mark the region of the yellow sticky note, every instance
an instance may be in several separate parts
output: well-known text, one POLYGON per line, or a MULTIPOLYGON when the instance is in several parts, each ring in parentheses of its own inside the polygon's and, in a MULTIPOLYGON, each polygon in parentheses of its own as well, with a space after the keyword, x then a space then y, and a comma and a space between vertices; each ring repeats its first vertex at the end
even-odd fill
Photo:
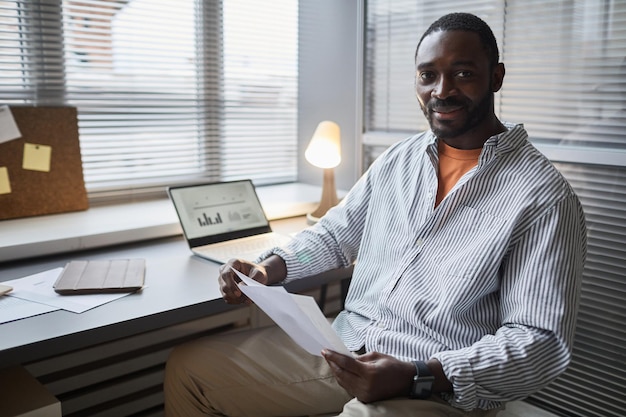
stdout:
POLYGON ((8 171, 7 167, 0 167, 0 194, 8 194, 12 192, 9 177, 8 171))
POLYGON ((23 169, 46 172, 50 171, 51 154, 52 150, 51 146, 44 145, 25 143, 24 147, 23 164, 23 169))

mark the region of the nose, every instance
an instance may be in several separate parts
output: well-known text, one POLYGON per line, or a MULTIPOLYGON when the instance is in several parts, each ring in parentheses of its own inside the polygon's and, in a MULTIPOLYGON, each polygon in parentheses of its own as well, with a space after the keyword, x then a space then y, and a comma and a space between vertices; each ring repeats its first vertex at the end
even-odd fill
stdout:
POLYGON ((438 79, 431 92, 431 97, 439 99, 446 99, 446 98, 457 94, 456 87, 452 78, 444 76, 440 76, 438 79))

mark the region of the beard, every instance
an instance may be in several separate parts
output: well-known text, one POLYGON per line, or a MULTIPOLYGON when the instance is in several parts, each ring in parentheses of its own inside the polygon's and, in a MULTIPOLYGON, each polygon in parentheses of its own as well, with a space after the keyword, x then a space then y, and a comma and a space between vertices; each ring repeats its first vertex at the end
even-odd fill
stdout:
POLYGON ((458 98, 454 97, 441 100, 432 98, 426 106, 422 106, 422 110, 434 135, 440 139, 445 139, 457 137, 468 132, 483 122, 492 111, 494 100, 494 95, 491 91, 487 91, 485 95, 476 103, 466 98, 458 98), (467 117, 462 125, 455 127, 453 120, 434 120, 433 115, 434 109, 447 106, 461 106, 467 110, 467 117), (435 126, 436 122, 440 126, 435 126))

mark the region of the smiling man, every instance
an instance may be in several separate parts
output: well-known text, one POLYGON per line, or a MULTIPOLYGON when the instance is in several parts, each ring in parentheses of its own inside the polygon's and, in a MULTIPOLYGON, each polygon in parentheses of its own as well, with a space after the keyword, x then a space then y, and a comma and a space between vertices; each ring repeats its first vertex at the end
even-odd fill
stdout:
POLYGON ((166 416, 270 416, 330 413, 343 416, 495 416, 507 401, 521 399, 544 387, 565 370, 570 359, 586 243, 585 217, 575 193, 550 162, 531 145, 523 125, 500 122, 494 112, 494 94, 502 87, 505 71, 490 27, 474 15, 457 13, 442 17, 431 25, 417 45, 415 84, 417 98, 431 129, 399 142, 382 154, 342 201, 315 225, 297 235, 287 246, 266 252, 255 263, 233 259, 221 268, 219 280, 224 300, 233 304, 246 302, 230 266, 265 284, 281 283, 356 264, 344 308, 332 324, 354 357, 324 350, 319 357, 307 354, 276 327, 205 338, 176 348, 168 360, 165 382, 166 416))
POLYGON ((478 33, 463 31, 430 31, 422 39, 416 51, 416 92, 419 102, 435 136, 450 146, 460 149, 470 149, 481 148, 486 138, 507 130, 494 114, 494 93, 501 88, 505 72, 504 64, 498 62, 497 45, 484 46, 478 33))

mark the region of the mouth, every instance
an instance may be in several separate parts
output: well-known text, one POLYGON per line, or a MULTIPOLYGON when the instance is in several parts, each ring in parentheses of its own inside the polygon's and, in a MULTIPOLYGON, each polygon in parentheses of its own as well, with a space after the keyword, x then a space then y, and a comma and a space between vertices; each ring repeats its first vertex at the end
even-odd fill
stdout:
POLYGON ((448 120, 456 118, 459 114, 459 113, 463 111, 464 107, 460 105, 455 105, 453 106, 438 106, 431 109, 433 114, 437 119, 442 120, 448 120))

